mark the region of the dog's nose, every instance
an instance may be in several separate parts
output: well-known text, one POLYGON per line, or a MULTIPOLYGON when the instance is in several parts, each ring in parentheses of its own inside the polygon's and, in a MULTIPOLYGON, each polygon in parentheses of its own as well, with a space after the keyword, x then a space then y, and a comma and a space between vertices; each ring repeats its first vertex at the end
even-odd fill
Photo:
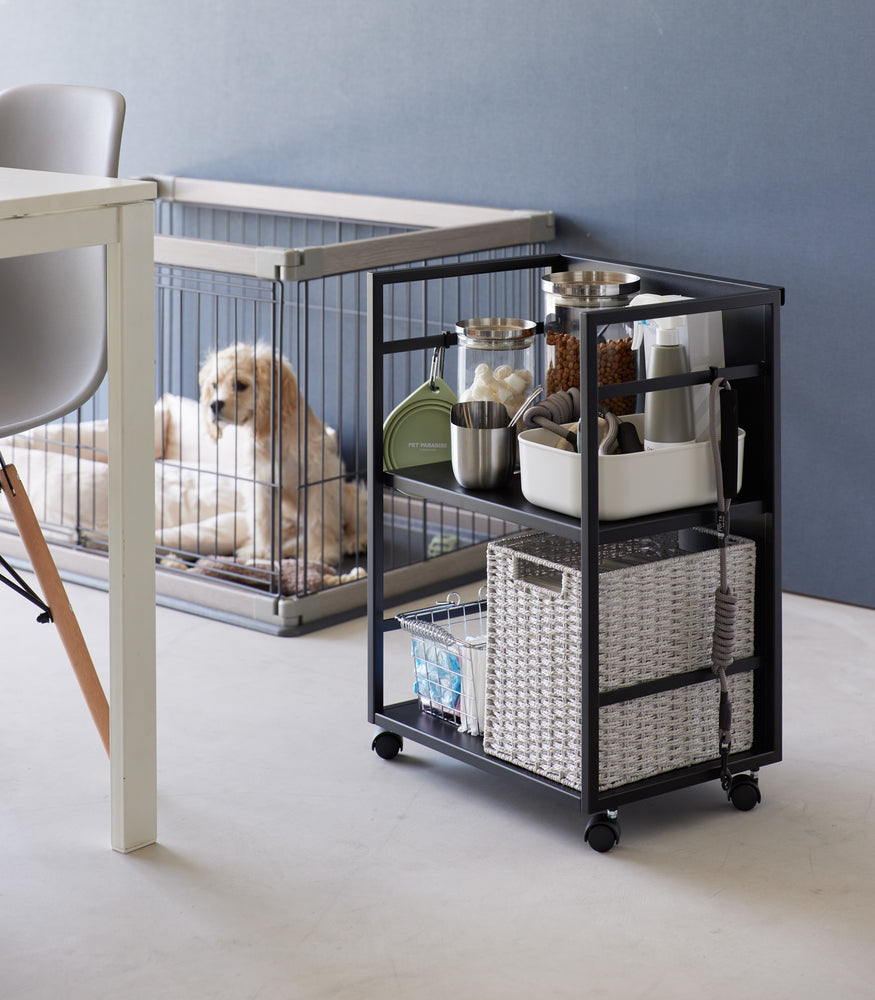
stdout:
POLYGON ((212 411, 213 415, 217 417, 219 415, 225 404, 223 400, 214 400, 210 405, 210 410, 212 411))

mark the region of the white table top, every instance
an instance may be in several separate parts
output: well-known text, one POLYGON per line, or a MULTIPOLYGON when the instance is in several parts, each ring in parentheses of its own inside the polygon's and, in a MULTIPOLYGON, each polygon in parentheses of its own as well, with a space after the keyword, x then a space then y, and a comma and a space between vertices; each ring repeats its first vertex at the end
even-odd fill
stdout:
POLYGON ((150 200, 156 197, 157 187, 154 181, 121 179, 18 169, 0 167, 0 220, 65 211, 71 211, 150 200))

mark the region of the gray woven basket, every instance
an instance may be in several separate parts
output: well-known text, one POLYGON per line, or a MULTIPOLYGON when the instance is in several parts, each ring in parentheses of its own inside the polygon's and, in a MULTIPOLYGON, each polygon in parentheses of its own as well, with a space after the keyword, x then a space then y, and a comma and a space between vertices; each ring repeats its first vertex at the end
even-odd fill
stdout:
MULTIPOLYGON (((540 532, 527 532, 489 543, 487 552, 488 650, 484 747, 487 753, 576 789, 581 789, 581 596, 580 547, 575 542, 540 532)), ((697 529, 686 534, 682 548, 677 532, 599 547, 599 690, 609 691, 710 666, 715 592, 720 575, 715 533, 697 529)), ((599 713, 599 788, 606 789, 718 757, 717 712, 719 690, 716 680, 604 706, 599 713)), ((754 541, 731 536, 727 556, 729 582, 738 600, 735 658, 753 655, 754 541)), ((750 672, 729 678, 733 706, 733 750, 750 749, 753 737, 753 680, 750 672)))

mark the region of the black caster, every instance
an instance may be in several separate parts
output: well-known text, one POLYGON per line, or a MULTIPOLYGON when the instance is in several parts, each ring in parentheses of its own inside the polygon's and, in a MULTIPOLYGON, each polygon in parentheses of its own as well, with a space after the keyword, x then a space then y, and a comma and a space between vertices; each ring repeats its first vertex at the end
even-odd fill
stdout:
POLYGON ((619 821, 615 810, 596 814, 589 819, 585 830, 584 839, 592 849, 600 853, 606 853, 619 843, 621 830, 619 821))
POLYGON ((394 733, 388 731, 384 731, 377 734, 372 741, 372 748, 380 758, 387 760, 393 759, 400 753, 403 748, 403 741, 401 737, 394 733))
POLYGON ((751 811, 761 800, 761 794, 756 776, 752 774, 738 774, 733 776, 727 794, 729 800, 735 808, 741 811, 751 811))

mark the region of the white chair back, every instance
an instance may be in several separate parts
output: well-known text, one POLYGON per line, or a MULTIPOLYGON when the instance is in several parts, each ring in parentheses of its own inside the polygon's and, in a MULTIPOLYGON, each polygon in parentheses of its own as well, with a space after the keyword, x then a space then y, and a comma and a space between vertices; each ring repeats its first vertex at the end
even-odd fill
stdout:
MULTIPOLYGON (((76 409, 95 392, 106 372, 106 292, 103 248, 97 247, 0 260, 0 438, 52 421, 76 409)), ((118 92, 98 88, 40 84, 12 88, 0 93, 0 166, 100 176, 117 176, 125 103, 118 92)))

